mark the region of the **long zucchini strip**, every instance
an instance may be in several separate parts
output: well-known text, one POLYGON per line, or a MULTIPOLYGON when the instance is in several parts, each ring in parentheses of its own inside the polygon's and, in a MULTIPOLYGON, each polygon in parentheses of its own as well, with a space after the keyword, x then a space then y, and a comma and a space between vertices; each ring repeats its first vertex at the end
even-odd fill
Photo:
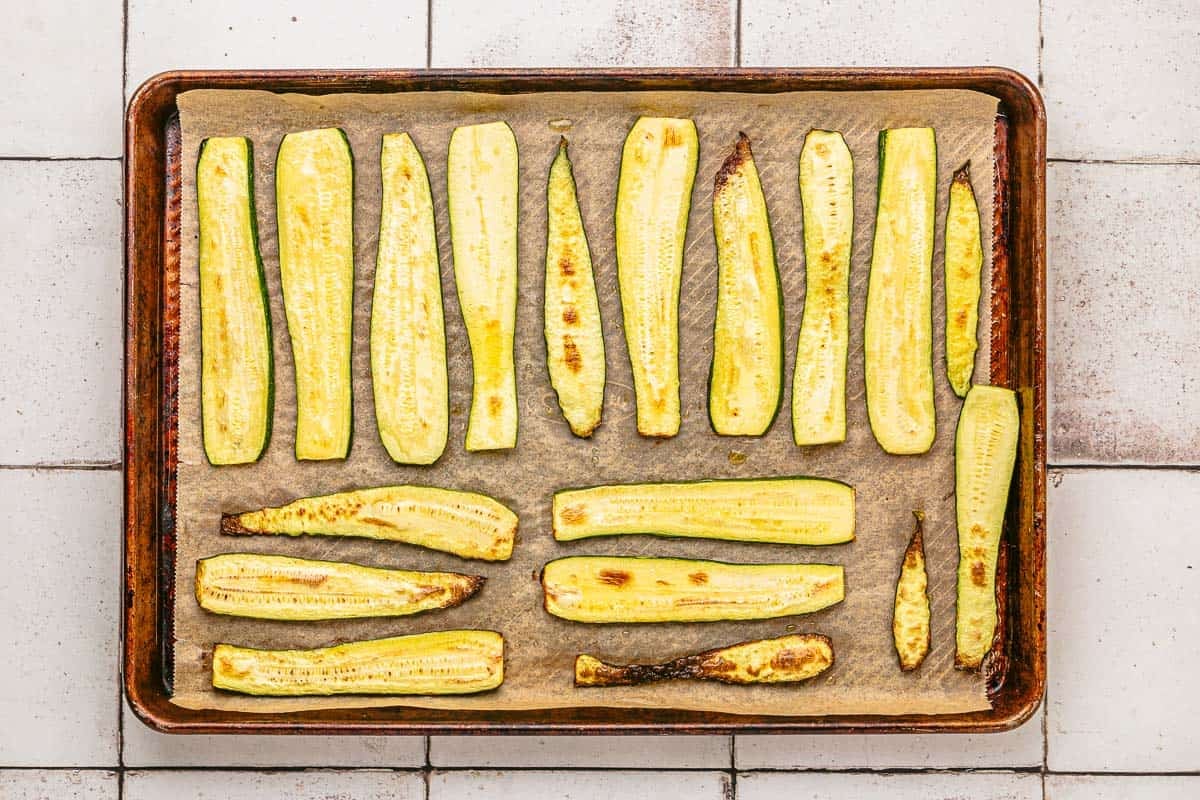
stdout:
POLYGON ((542 573, 545 609, 552 615, 573 621, 594 623, 683 622, 765 619, 813 612, 842 601, 845 592, 842 566, 815 564, 731 564, 720 562, 670 558, 581 556, 558 559, 545 564, 542 573))
POLYGON ((201 607, 213 613, 244 617, 285 620, 318 620, 407 615, 460 605, 476 593, 485 581, 481 576, 442 572, 422 572, 366 567, 355 564, 246 553, 229 553, 198 560, 196 568, 195 595, 201 607))
POLYGON ((971 183, 968 162, 955 172, 950 187, 945 236, 946 345, 947 375, 956 395, 965 396, 970 387, 978 345, 977 330, 983 256, 979 210, 971 183))
POLYGON ((504 681, 504 640, 498 632, 478 630, 450 630, 344 644, 309 650, 261 650, 217 643, 212 658, 212 684, 218 689, 259 696, 334 695, 338 694, 431 695, 466 694, 494 689, 504 681))
POLYGON ((469 558, 493 561, 507 560, 511 555, 518 523, 517 515, 494 499, 478 493, 419 486, 386 486, 300 499, 282 506, 222 516, 220 532, 231 535, 262 534, 351 536, 408 543, 469 558))
POLYGON ((615 215, 617 265, 625 335, 631 363, 636 397, 638 432, 644 436, 669 437, 676 435, 680 425, 678 327, 680 285, 687 225, 698 155, 698 137, 693 120, 642 117, 631 127, 623 147, 615 215))
POLYGON ((910 671, 919 667, 928 653, 931 645, 930 622, 930 609, 927 587, 928 582, 923 544, 923 513, 918 511, 913 513, 916 518, 916 526, 905 552, 897 584, 894 603, 893 630, 894 644, 902 671, 910 671))
POLYGON ((793 634, 767 639, 750 641, 684 656, 661 663, 618 665, 605 662, 593 656, 584 654, 577 656, 575 663, 575 687, 634 686, 665 680, 693 679, 714 681, 730 684, 759 684, 792 683, 807 680, 827 670, 835 662, 830 638, 817 634, 793 634))
POLYGON ((714 350, 709 383, 709 415, 714 431, 721 435, 762 436, 778 414, 782 390, 783 350, 781 291, 767 207, 748 137, 742 132, 734 149, 716 175, 713 194, 713 220, 718 260, 718 295, 714 329, 714 350))
POLYGON ((851 486, 835 481, 812 478, 775 478, 702 481, 685 483, 611 485, 560 491, 554 495, 552 515, 554 538, 563 542, 587 537, 646 533, 655 535, 813 545, 834 544, 853 540, 855 527, 855 491, 851 486))

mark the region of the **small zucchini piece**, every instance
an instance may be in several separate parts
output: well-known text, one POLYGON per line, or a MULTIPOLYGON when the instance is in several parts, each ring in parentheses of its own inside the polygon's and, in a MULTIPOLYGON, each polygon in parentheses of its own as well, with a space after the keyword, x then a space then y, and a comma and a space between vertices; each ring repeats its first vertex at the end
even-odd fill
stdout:
POLYGON ((221 533, 231 535, 262 534, 350 536, 401 542, 450 553, 466 558, 494 561, 507 560, 511 555, 518 523, 517 515, 497 501, 483 494, 430 487, 405 485, 370 488, 300 499, 284 505, 222 516, 221 533))
POLYGON ((355 564, 246 553, 229 553, 198 560, 195 579, 195 595, 200 606, 213 613, 243 617, 284 620, 323 620, 406 615, 460 605, 476 593, 484 583, 484 577, 444 572, 422 572, 374 568, 355 564))
POLYGON ((505 121, 457 127, 450 138, 448 157, 448 202, 457 292, 472 352, 473 388, 465 445, 468 452, 515 448, 518 425, 517 393, 514 359, 514 341, 517 299, 518 150, 514 133, 505 121))
POLYGON ((817 634, 792 634, 774 638, 744 642, 684 656, 661 663, 620 665, 608 663, 590 655, 578 655, 575 662, 575 687, 633 686, 665 680, 689 679, 715 681, 728 684, 759 684, 792 683, 807 680, 827 670, 835 662, 830 638, 817 634))
POLYGON ((302 460, 343 459, 349 454, 353 429, 351 363, 354 269, 353 214, 353 160, 348 140, 340 129, 328 128, 287 134, 280 143, 276 164, 276 191, 280 270, 285 308, 294 359, 297 410, 295 456, 302 460))
POLYGON ((842 566, 818 564, 740 564, 672 558, 589 556, 560 558, 545 565, 542 572, 545 609, 552 615, 573 621, 594 623, 687 622, 765 619, 813 612, 840 602, 844 597, 844 578, 842 566))
POLYGON ((931 645, 930 622, 930 609, 927 587, 928 582, 923 544, 923 513, 915 510, 916 525, 909 544, 906 549, 897 583, 894 605, 893 630, 894 643, 902 671, 911 671, 919 667, 928 653, 931 645))
POLYGON ((642 117, 631 127, 623 147, 615 214, 617 267, 624 327, 634 380, 638 432, 644 436, 669 437, 676 435, 680 426, 678 306, 685 240, 698 154, 698 136, 693 120, 642 117))
POLYGON ((549 173, 547 193, 548 221, 544 310, 544 331, 550 380, 558 399, 559 406, 573 433, 581 437, 589 437, 601 421, 606 375, 604 342, 589 247, 579 207, 575 181, 565 138, 561 138, 557 154, 549 173))
POLYGON ((212 137, 202 142, 197 167, 196 182, 199 228, 199 255, 201 334, 201 391, 203 444, 208 461, 214 465, 251 463, 259 459, 269 443, 272 422, 274 383, 271 325, 264 272, 259 250, 253 176, 253 154, 251 142, 243 137, 212 137))
POLYGON ((806 284, 804 308, 797 346, 792 393, 792 425, 795 444, 802 446, 844 442, 846 435, 846 378, 848 343, 849 281, 854 222, 853 159, 840 132, 814 130, 807 133, 799 162, 799 182, 803 213, 806 284))
POLYGON ((748 137, 741 132, 734 149, 716 175, 713 194, 713 219, 718 261, 718 294, 714 330, 714 351, 709 380, 709 417, 714 430, 719 435, 762 436, 778 414, 782 390, 783 352, 781 291, 767 207, 748 137))
POLYGON ((968 392, 959 417, 955 445, 956 510, 959 552, 956 634, 956 666, 967 669, 978 668, 991 647, 996 625, 996 569, 1006 507, 1016 457, 1020 421, 1015 394, 1011 390, 989 386, 973 386, 968 392))
POLYGON ((878 203, 868 290, 864 338, 866 396, 871 429, 883 450, 895 454, 917 454, 929 451, 936 435, 932 354, 931 266, 934 241, 937 160, 934 129, 930 128, 887 129, 880 133, 878 203))
POLYGON ((560 491, 554 495, 552 513, 553 533, 559 542, 597 536, 646 533, 654 535, 811 545, 834 544, 854 540, 855 494, 853 487, 836 481, 813 478, 771 478, 720 480, 673 483, 610 485, 560 491))
POLYGON ((452 630, 349 643, 310 650, 262 650, 217 643, 212 657, 212 681, 214 688, 256 696, 288 696, 354 694, 409 695, 443 695, 476 693, 496 688, 504 681, 504 640, 498 632, 479 630, 452 630))
POLYGON ((958 396, 965 396, 970 387, 977 347, 978 306, 981 293, 981 275, 983 260, 980 215, 970 178, 969 161, 955 172, 950 187, 945 236, 946 343, 947 372, 952 388, 958 396))
POLYGON ((371 317, 370 350, 375 413, 381 441, 392 459, 399 463, 425 465, 435 462, 443 453, 448 435, 449 413, 446 344, 435 219, 429 181, 423 158, 407 133, 383 135, 381 155, 382 204, 371 317))

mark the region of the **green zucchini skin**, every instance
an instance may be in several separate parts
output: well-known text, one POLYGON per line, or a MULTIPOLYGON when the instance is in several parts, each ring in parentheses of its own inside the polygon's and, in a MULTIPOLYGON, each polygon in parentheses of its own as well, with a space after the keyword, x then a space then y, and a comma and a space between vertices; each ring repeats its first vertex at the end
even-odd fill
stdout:
POLYGON ((955 172, 951 182, 945 230, 946 358, 947 376, 957 396, 964 397, 970 388, 978 342, 977 338, 978 312, 983 261, 980 214, 971 182, 968 162, 955 172))
MULTIPOLYGON (((212 137, 201 142, 197 165, 196 183, 200 234, 201 370, 202 432, 206 459, 215 466, 259 461, 269 444, 272 432, 274 401, 274 368, 272 329, 265 274, 259 244, 255 201, 253 143, 246 137, 212 137), (232 307, 235 301, 225 289, 240 276, 229 274, 220 288, 215 287, 206 269, 209 251, 217 245, 206 236, 205 183, 203 172, 210 158, 220 158, 217 149, 244 147, 244 154, 234 162, 244 165, 246 198, 243 209, 247 217, 243 243, 253 264, 242 263, 242 283, 251 283, 258 290, 253 298, 245 298, 240 309, 232 307), (235 420, 224 418, 219 409, 227 404, 218 401, 218 396, 226 396, 232 391, 246 388, 245 378, 252 341, 229 342, 228 352, 216 354, 219 343, 250 329, 260 317, 263 323, 256 338, 261 357, 258 370, 263 386, 251 387, 249 400, 259 400, 259 411, 235 420), (225 313, 206 325, 207 310, 205 297, 216 293, 225 313), (256 424, 262 429, 258 436, 250 435, 249 442, 230 430, 230 425, 242 429, 256 424), (241 310, 247 324, 230 328, 224 321, 229 312, 241 310), (218 365, 236 361, 232 371, 239 374, 217 375, 213 361, 218 365), (218 342, 205 346, 205 328, 212 335, 212 327, 219 327, 218 342)), ((228 243, 229 236, 222 235, 223 242, 228 243)))

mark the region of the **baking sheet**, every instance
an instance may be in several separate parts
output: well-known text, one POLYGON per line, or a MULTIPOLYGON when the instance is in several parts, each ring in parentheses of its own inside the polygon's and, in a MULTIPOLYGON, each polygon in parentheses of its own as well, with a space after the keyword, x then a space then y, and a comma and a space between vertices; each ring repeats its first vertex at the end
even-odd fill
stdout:
MULTIPOLYGON (((184 707, 252 711, 389 705, 517 709, 600 705, 788 715, 843 713, 952 713, 988 708, 983 677, 953 670, 955 541, 952 442, 959 404, 944 375, 942 239, 947 189, 953 170, 969 158, 982 221, 991 227, 995 98, 971 91, 746 94, 693 92, 556 93, 505 95, 447 92, 310 96, 202 89, 179 96, 183 159, 183 194, 174 702, 184 707), (279 286, 273 182, 274 154, 285 132, 334 125, 345 129, 355 155, 355 441, 346 462, 295 462, 293 368, 279 286), (195 162, 201 139, 215 135, 247 135, 254 141, 259 231, 275 329, 276 401, 273 442, 258 465, 212 468, 204 459, 200 436, 195 162), (390 462, 377 437, 372 406, 367 338, 379 208, 379 142, 384 132, 408 131, 424 154, 433 188, 445 300, 452 414, 447 452, 434 467, 403 467, 390 462), (938 227, 934 266, 934 355, 938 437, 930 453, 920 456, 888 456, 877 447, 867 425, 862 372, 862 324, 874 213, 878 129, 931 124, 938 133, 938 227), (647 441, 636 434, 630 369, 620 325, 612 221, 621 144, 638 114, 691 116, 700 131, 700 152, 681 288, 681 436, 647 441), (496 119, 510 122, 520 145, 520 297, 516 342, 520 422, 518 448, 507 452, 468 454, 462 449, 470 394, 470 353, 454 290, 446 204, 445 154, 454 126, 496 119), (844 480, 858 489, 857 541, 826 548, 624 537, 558 544, 550 537, 550 497, 556 488, 604 482, 812 474, 844 480), (666 555, 745 562, 786 561, 844 563, 847 583, 846 602, 815 614, 775 620, 684 625, 587 625, 559 620, 543 612, 537 572, 546 561, 569 554, 666 555), (706 394, 716 287, 716 263, 711 224, 711 181, 741 130, 751 137, 771 216, 785 299, 786 350, 783 410, 768 435, 757 439, 718 437, 708 428, 706 394), (452 698, 248 698, 212 690, 209 655, 216 641, 259 647, 305 647, 454 627, 501 630, 507 640, 506 683, 492 694, 452 698), (796 162, 805 132, 812 126, 842 131, 855 158, 855 219, 846 443, 800 450, 790 440, 790 380, 804 291, 803 246, 796 162), (228 551, 269 552, 404 568, 459 570, 489 577, 483 592, 460 608, 401 619, 292 623, 224 618, 201 611, 192 596, 195 559, 228 551), (470 562, 404 545, 322 537, 221 537, 219 515, 331 491, 406 481, 484 491, 520 514, 519 542, 509 563, 470 562), (569 138, 604 322, 608 374, 603 423, 591 440, 574 439, 561 417, 546 373, 541 314, 545 235, 545 179, 561 131, 569 138), (612 660, 651 660, 795 630, 824 632, 833 638, 838 663, 821 677, 797 686, 736 687, 682 682, 592 690, 572 688, 572 658, 581 651, 612 660), (895 575, 912 527, 911 509, 925 510, 934 650, 917 674, 903 674, 897 669, 889 631, 895 575)), ((983 303, 977 375, 988 374, 990 314, 983 303)), ((991 254, 985 247, 984 276, 991 275, 991 254)))

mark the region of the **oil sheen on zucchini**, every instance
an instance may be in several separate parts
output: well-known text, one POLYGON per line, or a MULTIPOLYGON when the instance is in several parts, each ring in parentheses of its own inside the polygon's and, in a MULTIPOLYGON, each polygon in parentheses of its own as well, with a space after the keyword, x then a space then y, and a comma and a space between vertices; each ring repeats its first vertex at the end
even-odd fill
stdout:
POLYGON ((589 248, 580 212, 572 166, 568 155, 566 138, 562 138, 549 174, 547 194, 548 221, 544 310, 544 325, 550 381, 557 395, 559 406, 573 433, 582 437, 590 436, 601 421, 606 375, 603 335, 589 248))
POLYGON ((806 282, 805 303, 797 347, 792 389, 792 420, 794 441, 798 446, 844 442, 846 435, 846 372, 848 347, 849 281, 854 215, 853 160, 841 133, 813 129, 806 136, 799 163, 799 181, 803 212, 806 282))
POLYGON ((760 436, 765 433, 778 413, 782 388, 783 354, 781 289, 766 203, 748 137, 742 132, 733 151, 716 175, 713 196, 713 220, 718 260, 718 295, 714 331, 714 352, 709 381, 709 417, 715 432, 722 435, 760 436))
POLYGON ((937 162, 934 130, 930 128, 890 129, 880 132, 878 203, 868 290, 864 338, 866 393, 870 423, 876 440, 888 454, 916 454, 928 451, 936 437, 932 353, 931 264, 934 242, 936 174, 937 162))
POLYGON ((922 663, 930 649, 930 609, 927 587, 928 582, 923 544, 923 513, 918 511, 914 513, 916 525, 909 544, 905 551, 897 584, 894 603, 893 630, 894 644, 902 671, 915 670, 922 663))
POLYGON ((844 598, 844 579, 842 566, 818 564, 740 564, 672 558, 598 556, 576 556, 548 562, 542 570, 545 609, 552 615, 573 621, 596 623, 684 622, 765 619, 813 612, 837 603, 844 598))
POLYGON ((974 386, 969 390, 959 418, 955 444, 956 510, 959 552, 957 589, 956 666, 969 669, 978 668, 991 647, 996 625, 996 569, 1004 518, 1017 450, 1020 419, 1015 395, 1011 390, 988 386, 974 386))
POLYGON ((247 553, 229 553, 198 560, 196 568, 195 595, 201 607, 213 613, 243 617, 284 620, 320 620, 407 615, 460 605, 476 593, 485 580, 479 576, 442 572, 422 572, 375 568, 346 563, 247 553))
POLYGON ((212 658, 212 681, 214 688, 257 696, 286 696, 346 694, 421 695, 469 694, 494 689, 504 681, 504 640, 498 632, 478 630, 451 630, 351 643, 309 650, 261 650, 217 643, 212 658))
POLYGON ((228 535, 261 534, 351 536, 408 543, 469 558, 493 561, 507 560, 511 555, 518 523, 517 515, 494 499, 478 493, 419 486, 387 486, 299 499, 283 506, 222 516, 221 532, 228 535))
POLYGON ((834 544, 853 540, 855 527, 855 492, 853 487, 836 481, 813 478, 773 478, 701 481, 682 483, 611 485, 561 491, 554 494, 552 515, 554 537, 561 542, 596 536, 645 533, 669 536, 812 545, 834 544))
POLYGON ((399 463, 428 465, 439 459, 447 442, 449 416, 446 349, 437 241, 431 192, 424 161, 408 134, 384 134, 381 153, 382 204, 371 319, 370 350, 375 413, 380 437, 391 458, 399 463))
POLYGON ((214 465, 250 463, 259 459, 267 446, 271 430, 274 385, 271 327, 263 268, 259 252, 254 194, 252 145, 244 137, 213 137, 202 142, 196 176, 199 228, 199 257, 202 370, 201 379, 203 444, 208 461, 214 465))
POLYGON ((354 269, 353 221, 353 160, 348 142, 341 129, 330 128, 287 134, 280 145, 276 163, 276 191, 280 269, 284 301, 294 360, 297 413, 295 451, 297 460, 343 459, 348 455, 353 430, 351 364, 354 269))
POLYGON ((615 215, 617 263, 625 335, 633 373, 639 433, 646 436, 669 437, 677 434, 680 424, 678 349, 678 305, 687 223, 698 156, 698 138, 693 120, 641 117, 628 132, 623 148, 615 215))
POLYGON ((950 188, 945 237, 946 344, 947 374, 956 395, 965 396, 970 387, 978 343, 977 339, 978 307, 981 291, 981 273, 983 261, 980 218, 967 163, 954 173, 950 188))
POLYGON ((457 291, 471 347, 473 370, 473 394, 466 436, 466 450, 474 451, 514 448, 518 429, 517 391, 513 353, 517 297, 518 150, 514 134, 505 121, 456 128, 451 137, 448 156, 448 200, 457 291))

